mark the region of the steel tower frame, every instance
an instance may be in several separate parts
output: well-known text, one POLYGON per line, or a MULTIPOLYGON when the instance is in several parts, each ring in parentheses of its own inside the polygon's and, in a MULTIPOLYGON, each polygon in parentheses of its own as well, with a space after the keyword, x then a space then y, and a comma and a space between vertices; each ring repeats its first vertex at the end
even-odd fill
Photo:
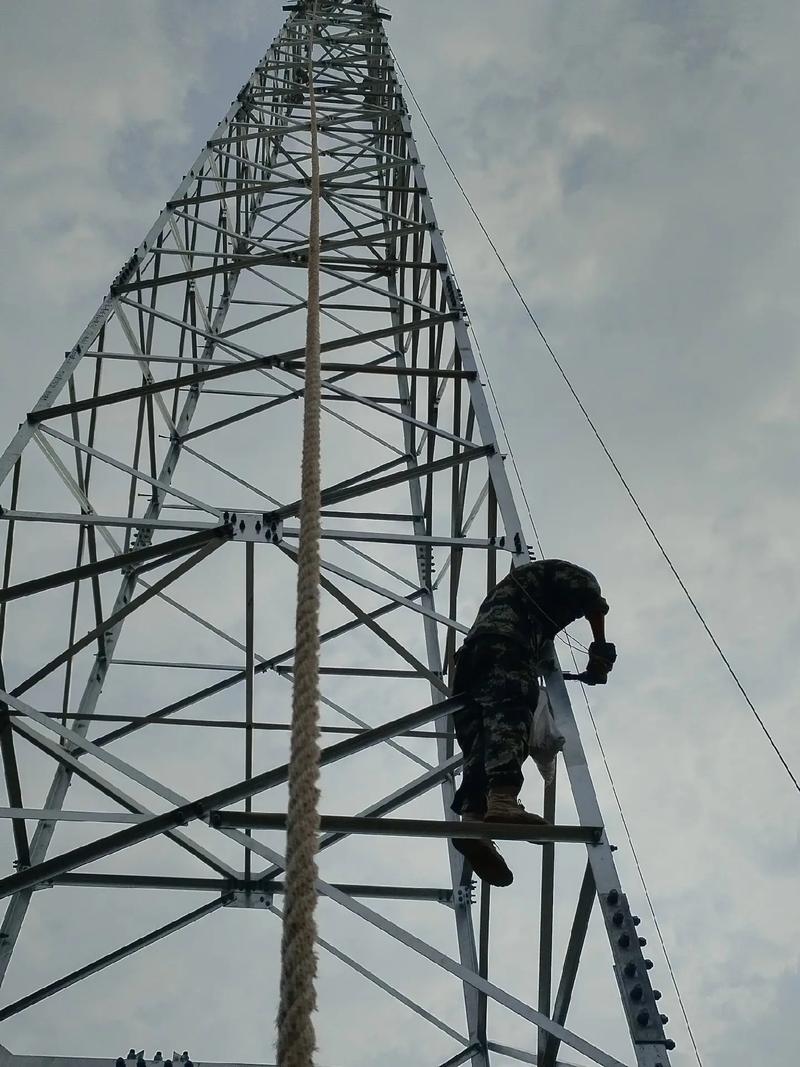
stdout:
MULTIPOLYGON (((325 732, 344 734, 323 752, 323 765, 388 751, 416 763, 415 778, 398 782, 356 814, 323 817, 323 850, 358 834, 437 837, 446 845, 449 882, 443 887, 319 882, 320 894, 449 973, 464 990, 465 1035, 320 935, 320 946, 446 1034, 456 1049, 446 1063, 488 1065, 492 1053, 553 1067, 564 1044, 606 1067, 620 1067, 617 1059, 565 1027, 589 920, 596 901, 605 924, 622 1008, 638 1067, 669 1067, 669 1049, 636 926, 620 884, 575 719, 555 654, 544 685, 565 740, 564 763, 579 823, 536 830, 498 827, 493 836, 541 845, 539 992, 535 1008, 489 980, 490 892, 483 886, 475 935, 472 874, 448 842, 454 834, 486 834, 480 824, 464 828, 449 810, 460 761, 448 716, 457 704, 446 686, 457 639, 499 568, 530 558, 471 343, 466 309, 445 249, 384 30, 388 15, 371 0, 288 4, 286 22, 5 450, 0 461, 5 544, 0 602, 0 736, 15 872, 0 878, 7 908, 0 933, 0 980, 4 979, 30 906, 43 887, 80 886, 88 899, 94 888, 190 890, 210 896, 204 905, 0 1008, 3 1020, 224 907, 250 907, 278 914, 283 856, 264 832, 285 826, 284 814, 253 810, 253 798, 286 782, 286 765, 257 769, 259 740, 286 736, 286 700, 279 723, 259 717, 260 689, 269 677, 291 681, 291 563, 295 557, 298 473, 294 431, 302 388, 309 158, 308 84, 304 66, 312 20, 323 171, 323 369, 326 470, 335 472, 324 490, 323 590, 331 617, 322 635, 325 732), (177 789, 146 769, 138 744, 146 735, 154 753, 164 742, 192 730, 211 754, 220 736, 238 738, 240 769, 214 790, 177 789), (453 959, 364 902, 370 898, 444 902, 455 919, 457 955, 453 959), (164 838, 187 855, 197 874, 116 873, 103 860, 164 838), (181 683, 155 709, 134 713, 121 673, 132 670, 145 692, 153 675, 180 679, 218 669, 224 679, 200 686, 181 683), (490 1000, 539 1028, 533 1052, 496 1042, 486 1020, 490 1000), (555 997, 553 991, 553 906, 577 894, 577 905, 555 997), (555 843, 588 850, 583 883, 555 891, 555 843), (386 818, 402 806, 438 789, 442 820, 386 818), (69 811, 63 807, 74 781, 112 801, 113 811, 69 811), (191 635, 200 634, 241 657, 235 664, 190 660, 191 635), (44 801, 25 807, 40 782, 30 769, 29 751, 53 766, 44 801), (78 842, 50 856, 51 841, 78 825, 78 842), (154 635, 161 655, 118 654, 154 635), (269 651, 256 650, 256 625, 267 615, 269 651), (260 573, 280 575, 265 607, 260 573), (228 620, 233 600, 244 621, 243 635, 228 620), (341 694, 373 715, 354 714, 340 704, 341 694), (213 603, 195 603, 211 589, 213 603)), ((555 818, 556 783, 545 793, 545 813, 555 818)))

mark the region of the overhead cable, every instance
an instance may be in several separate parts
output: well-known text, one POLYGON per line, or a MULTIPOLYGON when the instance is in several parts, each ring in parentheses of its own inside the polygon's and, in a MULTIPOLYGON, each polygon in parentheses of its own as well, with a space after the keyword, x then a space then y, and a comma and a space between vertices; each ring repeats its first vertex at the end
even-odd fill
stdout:
POLYGON ((524 309, 571 394, 657 547, 757 722, 798 793, 800 793, 800 783, 743 685, 729 659, 726 655, 640 504, 549 342, 525 297, 452 166, 421 107, 400 65, 394 56, 394 61, 404 80, 407 88, 435 145, 524 309))

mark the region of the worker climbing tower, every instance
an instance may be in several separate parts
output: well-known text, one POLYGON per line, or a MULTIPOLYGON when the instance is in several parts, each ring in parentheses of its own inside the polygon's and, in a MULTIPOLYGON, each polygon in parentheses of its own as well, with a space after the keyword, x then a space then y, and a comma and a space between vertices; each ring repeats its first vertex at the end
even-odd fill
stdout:
MULTIPOLYGON (((109 291, 0 457, 3 553, 0 610, 0 736, 6 793, 0 889, 7 906, 0 933, 1 1016, 9 1044, 37 1033, 36 1017, 80 983, 109 990, 132 956, 180 930, 201 940, 237 908, 254 930, 249 972, 258 974, 261 1010, 271 1025, 283 889, 289 715, 292 686, 311 161, 309 92, 315 92, 321 174, 322 569, 321 696, 323 726, 318 950, 357 999, 368 983, 394 1008, 371 1033, 372 1062, 390 1061, 400 1032, 419 1033, 414 1064, 581 1063, 670 1067, 669 1048, 637 925, 621 885, 556 655, 544 684, 565 743, 558 781, 547 785, 543 809, 555 826, 493 828, 518 872, 512 890, 478 886, 450 842, 454 834, 487 834, 480 824, 461 829, 449 809, 460 766, 450 720, 452 656, 488 586, 530 557, 470 338, 466 308, 444 246, 384 28, 390 16, 372 0, 321 0, 288 5, 284 26, 147 233, 111 282, 109 291), (158 899, 170 918, 93 957, 110 896, 121 925, 154 913, 158 899), (515 900, 531 918, 531 947, 512 932, 525 983, 491 950, 515 900), (570 1027, 583 1002, 601 1035, 570 1027), (578 965, 591 949, 600 955, 587 968, 592 988, 582 992, 578 965), (613 1055, 599 1046, 614 1032, 631 1040, 613 1055), (24 964, 28 933, 39 944, 33 964, 24 964), (602 936, 586 940, 592 915, 602 936), (36 981, 20 989, 17 972, 36 981)), ((328 1063, 342 1002, 323 974, 317 995, 320 1062, 328 1063)), ((191 1035, 171 1035, 170 1003, 198 993, 189 979, 163 990, 165 1039, 189 1043, 191 1035)), ((216 981, 235 988, 236 971, 203 977, 204 999, 213 1000, 216 981)), ((131 1042, 126 1031, 118 1049, 85 1050, 109 1062, 131 1042)), ((223 1042, 237 1059, 234 1024, 223 1042)))

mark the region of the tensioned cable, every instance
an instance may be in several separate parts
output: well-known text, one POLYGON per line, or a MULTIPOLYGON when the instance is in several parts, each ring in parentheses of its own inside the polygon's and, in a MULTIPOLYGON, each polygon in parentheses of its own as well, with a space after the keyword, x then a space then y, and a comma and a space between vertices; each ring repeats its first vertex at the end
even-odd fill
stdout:
MULTIPOLYGON (((586 691, 585 685, 580 685, 594 734, 629 846, 645 896, 663 954, 698 1064, 702 1067, 702 1060, 670 957, 656 913, 655 909, 623 809, 613 776, 586 691)), ((576 673, 579 669, 574 650, 568 639, 571 654, 576 673)), ((567 637, 574 641, 567 632, 567 637)))
MULTIPOLYGON (((399 63, 392 52, 395 63, 418 110, 423 121, 446 165, 525 309, 595 435, 668 564, 744 696, 794 782, 798 784, 723 653, 646 517, 542 331, 529 306, 454 170, 427 119, 399 63)), ((593 730, 621 820, 670 976, 698 1064, 702 1067, 702 1061, 694 1034, 644 875, 602 742, 586 691, 582 684, 582 691, 593 730)), ((540 552, 544 555, 507 432, 489 378, 487 369, 473 327, 473 334, 494 403, 509 450, 540 552)), ((576 672, 579 670, 572 643, 576 640, 568 634, 566 642, 569 646, 576 672)))
POLYGON ((474 326, 470 323, 470 328, 484 375, 505 440, 509 455, 527 512, 534 536, 541 558, 545 557, 525 487, 511 444, 507 429, 493 387, 486 362, 483 355, 474 326))
POLYGON ((497 246, 488 231, 465 189, 449 161, 443 148, 430 125, 396 57, 392 52, 394 61, 429 133, 441 156, 529 318, 546 348, 562 378, 643 522, 713 645, 795 788, 800 794, 800 783, 788 763, 711 629, 642 508, 549 342, 497 246))

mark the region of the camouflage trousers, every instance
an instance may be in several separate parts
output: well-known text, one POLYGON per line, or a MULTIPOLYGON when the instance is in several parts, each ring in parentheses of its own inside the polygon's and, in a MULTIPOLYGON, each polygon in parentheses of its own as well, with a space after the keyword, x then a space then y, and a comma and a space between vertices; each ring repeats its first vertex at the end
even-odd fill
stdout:
POLYGON ((457 655, 452 687, 453 695, 462 695, 466 698, 464 707, 453 715, 456 737, 464 756, 462 783, 456 792, 452 807, 457 814, 466 811, 480 815, 485 814, 487 793, 490 786, 512 786, 518 789, 523 785, 522 765, 529 752, 529 736, 538 694, 537 657, 518 643, 496 636, 485 635, 465 643, 457 655))

